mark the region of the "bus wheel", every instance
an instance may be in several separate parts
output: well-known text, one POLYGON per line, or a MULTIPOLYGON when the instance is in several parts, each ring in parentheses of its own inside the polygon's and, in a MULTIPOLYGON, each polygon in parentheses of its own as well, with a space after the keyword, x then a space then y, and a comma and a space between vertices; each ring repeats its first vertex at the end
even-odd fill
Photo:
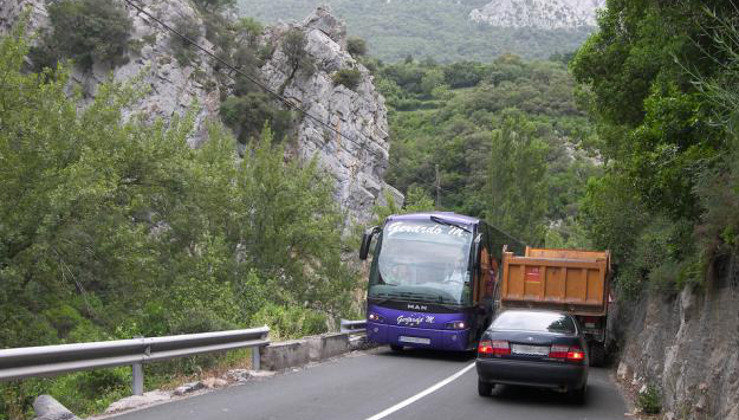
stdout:
POLYGON ((391 350, 394 352, 402 352, 403 350, 403 346, 397 345, 390 345, 391 350))
POLYGON ((590 352, 590 366, 597 367, 602 367, 605 363, 606 356, 605 349, 602 343, 591 342, 589 346, 590 352))

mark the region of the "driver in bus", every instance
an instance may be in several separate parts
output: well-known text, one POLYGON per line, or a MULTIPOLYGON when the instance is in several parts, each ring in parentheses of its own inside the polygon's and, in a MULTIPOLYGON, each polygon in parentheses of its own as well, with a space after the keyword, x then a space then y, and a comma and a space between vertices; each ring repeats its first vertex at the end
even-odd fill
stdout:
POLYGON ((411 277, 410 269, 407 264, 402 263, 398 263, 390 270, 388 278, 384 281, 388 284, 397 285, 403 285, 412 284, 411 277))
POLYGON ((466 266, 464 257, 458 257, 453 266, 451 271, 447 275, 444 280, 445 283, 454 283, 463 284, 467 279, 466 266))

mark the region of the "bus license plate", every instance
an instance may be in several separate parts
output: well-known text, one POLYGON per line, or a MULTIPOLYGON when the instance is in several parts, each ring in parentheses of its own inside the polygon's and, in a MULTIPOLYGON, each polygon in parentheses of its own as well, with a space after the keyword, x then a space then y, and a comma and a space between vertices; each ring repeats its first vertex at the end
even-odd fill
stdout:
POLYGON ((430 339, 428 338, 415 337, 405 336, 400 336, 397 341, 409 343, 424 344, 430 344, 430 339))
POLYGON ((516 344, 511 344, 511 351, 513 354, 532 355, 548 355, 550 348, 546 346, 524 345, 516 344))

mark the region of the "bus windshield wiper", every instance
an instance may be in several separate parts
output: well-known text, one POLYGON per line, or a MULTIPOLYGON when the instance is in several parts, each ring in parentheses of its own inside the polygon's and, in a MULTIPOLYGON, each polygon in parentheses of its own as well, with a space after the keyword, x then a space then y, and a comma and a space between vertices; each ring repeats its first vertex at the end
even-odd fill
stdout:
POLYGON ((469 233, 472 233, 469 229, 462 225, 461 224, 452 222, 432 215, 430 218, 433 221, 437 223, 449 226, 457 227, 458 228, 469 233))

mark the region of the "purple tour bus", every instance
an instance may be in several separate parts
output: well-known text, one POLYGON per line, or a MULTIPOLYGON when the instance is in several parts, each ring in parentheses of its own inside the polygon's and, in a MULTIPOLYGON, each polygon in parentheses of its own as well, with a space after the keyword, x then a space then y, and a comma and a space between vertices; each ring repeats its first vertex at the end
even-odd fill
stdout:
POLYGON ((370 341, 380 344, 389 344, 392 349, 398 351, 404 347, 425 348, 452 351, 470 351, 476 348, 478 339, 488 326, 494 314, 498 274, 503 244, 514 250, 525 247, 521 242, 479 219, 447 212, 433 212, 388 216, 383 225, 370 228, 364 233, 359 258, 365 260, 370 253, 372 240, 376 237, 369 277, 367 300, 367 336, 370 341))

